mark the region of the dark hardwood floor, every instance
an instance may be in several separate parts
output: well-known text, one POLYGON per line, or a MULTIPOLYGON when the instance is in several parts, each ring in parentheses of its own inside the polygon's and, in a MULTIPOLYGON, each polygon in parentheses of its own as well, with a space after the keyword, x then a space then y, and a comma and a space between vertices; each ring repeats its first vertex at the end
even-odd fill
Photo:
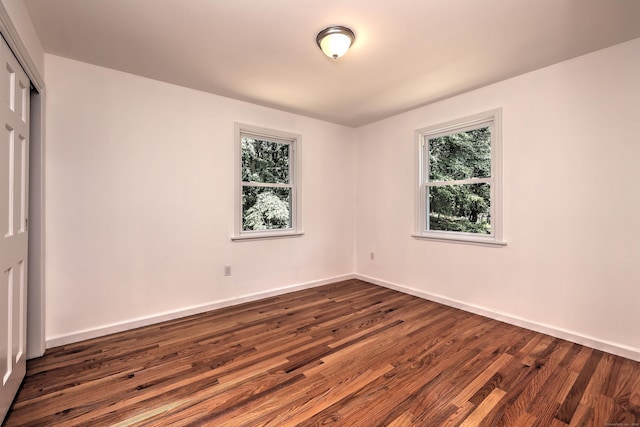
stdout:
POLYGON ((103 426, 253 426, 334 425, 357 426, 574 426, 640 426, 640 363, 356 280, 351 280, 258 301, 48 350, 44 357, 28 362, 27 377, 5 422, 6 426, 103 426))

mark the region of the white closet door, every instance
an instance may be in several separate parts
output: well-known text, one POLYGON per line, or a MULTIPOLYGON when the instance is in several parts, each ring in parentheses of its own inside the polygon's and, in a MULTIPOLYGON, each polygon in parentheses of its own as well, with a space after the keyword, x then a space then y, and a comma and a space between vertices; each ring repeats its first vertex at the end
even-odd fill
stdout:
POLYGON ((28 221, 27 216, 28 211, 29 117, 30 81, 10 50, 4 39, 0 38, 0 220, 0 390, 0 422, 3 420, 25 375, 26 369, 26 314, 28 221))

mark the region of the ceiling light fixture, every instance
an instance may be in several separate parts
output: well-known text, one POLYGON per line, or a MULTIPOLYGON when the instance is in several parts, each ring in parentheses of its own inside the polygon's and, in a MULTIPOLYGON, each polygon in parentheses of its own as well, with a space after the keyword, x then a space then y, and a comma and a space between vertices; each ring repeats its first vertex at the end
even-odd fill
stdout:
POLYGON ((325 55, 333 59, 336 59, 344 55, 348 50, 355 40, 355 34, 351 29, 343 26, 332 26, 326 28, 319 32, 316 38, 316 42, 325 55))

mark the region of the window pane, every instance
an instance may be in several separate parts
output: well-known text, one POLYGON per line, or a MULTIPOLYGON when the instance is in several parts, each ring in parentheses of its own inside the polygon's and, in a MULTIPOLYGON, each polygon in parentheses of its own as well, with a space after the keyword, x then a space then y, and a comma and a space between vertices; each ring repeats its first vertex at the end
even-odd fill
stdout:
POLYGON ((283 229, 292 228, 291 209, 292 196, 291 196, 292 188, 272 188, 249 186, 243 186, 242 203, 242 231, 255 230, 283 229))
POLYGON ((429 139, 429 181, 444 181, 477 178, 486 178, 491 176, 491 127, 486 127, 452 134, 436 138, 429 139))
POLYGON ((428 230, 463 232, 482 234, 491 234, 490 201, 490 184, 468 184, 464 185, 451 185, 427 187, 429 219, 428 217, 428 230))
POLYGON ((288 184, 290 180, 289 172, 290 168, 290 144, 276 142, 245 137, 242 137, 242 181, 247 182, 274 183, 279 183, 288 184))

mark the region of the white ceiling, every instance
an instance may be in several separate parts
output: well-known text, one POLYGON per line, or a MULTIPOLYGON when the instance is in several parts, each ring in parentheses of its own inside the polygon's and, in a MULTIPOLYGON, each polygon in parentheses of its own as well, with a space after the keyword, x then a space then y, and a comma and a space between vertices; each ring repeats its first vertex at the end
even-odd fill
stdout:
POLYGON ((612 45, 640 37, 640 0, 24 0, 46 52, 159 80, 351 126, 359 126, 425 104, 612 45), (347 25, 355 31, 357 39, 351 50, 337 61, 325 57, 315 44, 315 34, 328 25, 347 25))

